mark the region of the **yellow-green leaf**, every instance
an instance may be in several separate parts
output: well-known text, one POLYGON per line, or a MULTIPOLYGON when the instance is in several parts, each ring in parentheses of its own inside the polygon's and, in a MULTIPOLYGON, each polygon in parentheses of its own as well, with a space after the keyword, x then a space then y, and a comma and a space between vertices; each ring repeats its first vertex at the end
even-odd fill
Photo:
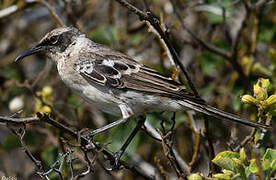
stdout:
POLYGON ((269 170, 270 166, 270 161, 266 159, 262 161, 262 166, 264 171, 265 169, 265 171, 268 170, 269 170))
POLYGON ((260 137, 261 133, 260 129, 259 131, 258 129, 254 136, 254 142, 256 145, 260 137))
POLYGON ((276 160, 273 160, 270 166, 271 166, 272 170, 272 174, 275 170, 276 172, 276 160))
POLYGON ((276 159, 276 150, 274 149, 268 148, 265 153, 263 157, 263 160, 267 159, 268 160, 271 162, 276 159))
POLYGON ((266 104, 268 107, 273 105, 276 104, 276 94, 274 94, 270 96, 269 97, 266 101, 266 104))
POLYGON ((229 170, 223 169, 222 171, 225 175, 232 176, 234 175, 234 172, 229 170))
POLYGON ((232 178, 230 176, 226 174, 218 173, 219 174, 214 174, 213 177, 223 180, 229 180, 232 178))
POLYGON ((239 170, 240 171, 244 171, 244 168, 241 160, 236 158, 232 158, 232 159, 234 163, 235 168, 239 170))
POLYGON ((241 148, 240 151, 240 159, 242 162, 243 165, 244 163, 247 167, 249 164, 249 163, 248 159, 244 150, 244 148, 241 148))
POLYGON ((263 157, 263 161, 262 165, 264 170, 269 170, 267 169, 271 168, 275 170, 276 169, 275 165, 276 167, 276 162, 275 164, 276 158, 276 150, 274 149, 268 148, 265 153, 263 157))
POLYGON ((259 169, 256 162, 256 159, 252 159, 251 161, 250 159, 250 163, 249 168, 250 172, 255 174, 259 172, 259 169))
POLYGON ((244 95, 241 97, 241 101, 246 104, 257 104, 258 102, 259 101, 252 96, 250 95, 244 95))
POLYGON ((203 178, 198 174, 191 174, 188 178, 188 180, 203 180, 203 178))
POLYGON ((266 99, 267 97, 267 89, 269 85, 270 84, 269 79, 259 78, 257 83, 253 86, 254 92, 254 96, 255 96, 257 100, 261 101, 266 99))
POLYGON ((230 151, 225 151, 220 153, 211 161, 214 163, 224 169, 229 170, 236 172, 237 172, 237 170, 235 166, 235 161, 234 163, 233 158, 235 158, 239 159, 240 157, 239 153, 234 152, 230 151))

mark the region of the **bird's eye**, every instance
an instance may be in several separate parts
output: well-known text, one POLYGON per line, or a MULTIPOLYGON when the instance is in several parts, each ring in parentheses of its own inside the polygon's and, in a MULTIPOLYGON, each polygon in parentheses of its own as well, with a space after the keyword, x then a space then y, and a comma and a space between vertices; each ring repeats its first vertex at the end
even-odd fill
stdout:
POLYGON ((59 38, 59 36, 52 36, 52 38, 51 36, 49 40, 52 45, 54 45, 58 42, 59 38))

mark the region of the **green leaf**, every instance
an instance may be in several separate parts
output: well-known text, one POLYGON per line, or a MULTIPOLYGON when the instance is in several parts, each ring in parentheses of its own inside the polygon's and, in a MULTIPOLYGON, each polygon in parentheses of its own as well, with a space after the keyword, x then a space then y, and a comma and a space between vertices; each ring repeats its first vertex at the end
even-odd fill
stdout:
POLYGON ((223 21, 223 17, 220 15, 215 14, 211 13, 209 13, 207 14, 209 21, 210 19, 211 23, 216 24, 222 23, 223 21))
POLYGON ((139 33, 134 34, 133 36, 131 36, 130 40, 130 44, 133 46, 137 46, 141 41, 143 37, 143 35, 139 33))
POLYGON ((249 168, 250 172, 255 174, 259 172, 259 169, 256 162, 256 159, 251 159, 250 162, 249 168))
POLYGON ((259 35, 259 39, 262 41, 269 43, 272 41, 275 36, 276 28, 276 26, 272 27, 261 28, 260 32, 261 32, 259 35))
POLYGON ((224 180, 229 180, 232 178, 230 176, 225 174, 219 173, 218 174, 214 174, 213 177, 218 178, 224 180))
POLYGON ((234 162, 235 167, 238 171, 240 175, 241 179, 246 180, 247 179, 246 176, 245 169, 243 164, 241 160, 236 158, 232 158, 232 159, 234 162))
POLYGON ((268 148, 265 153, 263 157, 263 160, 267 159, 268 160, 271 162, 274 160, 276 160, 276 150, 274 149, 268 148))
POLYGON ((203 180, 203 178, 198 174, 191 174, 188 178, 188 180, 203 180))
POLYGON ((94 30, 88 33, 88 37, 94 41, 98 43, 99 43, 111 46, 112 45, 119 41, 119 30, 114 26, 108 26, 102 25, 104 26, 100 26, 94 30))
POLYGON ((42 152, 41 156, 43 160, 49 168, 56 160, 57 160, 59 151, 57 147, 51 146, 47 146, 43 152, 42 152))
POLYGON ((271 61, 275 64, 276 64, 276 49, 270 48, 268 52, 268 56, 271 61))
POLYGON ((260 137, 261 133, 260 129, 259 131, 258 129, 254 136, 254 142, 256 145, 260 137))
MULTIPOLYGON (((223 22, 223 12, 221 8, 214 3, 212 4, 207 5, 202 5, 197 8, 198 10, 202 9, 203 13, 204 11, 210 21, 214 24, 218 24, 223 22)), ((230 17, 232 10, 232 9, 228 7, 226 10, 226 19, 227 21, 228 17, 230 17)))
POLYGON ((79 97, 76 95, 74 94, 72 95, 68 98, 68 102, 74 106, 75 107, 81 106, 80 105, 79 97))
POLYGON ((13 65, 9 65, 7 66, 1 67, 0 76, 2 76, 6 78, 7 79, 15 79, 21 81, 22 81, 23 78, 20 72, 20 70, 18 66, 13 65))
POLYGON ((238 172, 238 170, 236 166, 236 162, 232 159, 234 158, 239 159, 240 157, 239 153, 234 152, 230 151, 225 151, 220 153, 211 161, 214 163, 224 169, 230 170, 236 172, 238 172))
POLYGON ((233 162, 234 162, 235 168, 236 168, 240 171, 244 171, 244 169, 243 164, 241 160, 237 158, 232 158, 233 162))
POLYGON ((17 148, 21 146, 20 142, 18 138, 19 137, 17 137, 13 135, 11 136, 9 136, 6 140, 0 147, 0 149, 2 149, 8 152, 9 151, 10 151, 17 148))
POLYGON ((262 163, 263 170, 266 170, 264 171, 269 170, 270 166, 270 161, 268 160, 263 160, 262 163))
POLYGON ((203 51, 200 58, 201 66, 202 69, 204 74, 211 76, 215 76, 214 75, 219 68, 223 65, 224 61, 224 59, 223 58, 219 56, 214 54, 207 51, 203 51))
POLYGON ((242 149, 241 147, 240 152, 240 160, 243 162, 241 163, 247 166, 249 165, 249 162, 247 158, 246 154, 243 147, 242 149))
POLYGON ((275 170, 276 172, 276 160, 273 160, 271 164, 272 172, 272 174, 275 170))
POLYGON ((276 150, 274 149, 268 148, 265 153, 263 157, 263 160, 262 165, 264 170, 268 170, 270 168, 274 169, 275 171, 276 167, 276 162, 275 164, 276 158, 276 150))

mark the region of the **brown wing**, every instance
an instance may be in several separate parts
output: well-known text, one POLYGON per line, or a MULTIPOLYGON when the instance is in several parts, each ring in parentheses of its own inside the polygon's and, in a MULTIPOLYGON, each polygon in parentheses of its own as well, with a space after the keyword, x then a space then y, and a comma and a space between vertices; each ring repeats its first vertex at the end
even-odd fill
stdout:
MULTIPOLYGON (((204 101, 196 97, 191 93, 187 92, 181 85, 175 82, 170 78, 166 77, 162 75, 156 71, 141 64, 135 61, 131 58, 118 52, 109 49, 109 51, 98 53, 92 51, 89 60, 80 59, 78 63, 75 64, 75 68, 88 82, 119 89, 126 90, 132 90, 139 91, 150 94, 159 94, 163 96, 170 97, 176 99, 187 99, 192 100, 199 103, 204 103, 204 101), (104 56, 99 54, 105 54, 104 56)), ((87 58, 87 53, 85 56, 79 58, 87 58)))

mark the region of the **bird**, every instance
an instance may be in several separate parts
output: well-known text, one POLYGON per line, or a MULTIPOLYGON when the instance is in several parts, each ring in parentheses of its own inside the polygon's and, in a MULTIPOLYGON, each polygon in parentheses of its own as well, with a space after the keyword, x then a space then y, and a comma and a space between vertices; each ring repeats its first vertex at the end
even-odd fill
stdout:
POLYGON ((123 118, 107 125, 98 130, 93 131, 92 135, 96 134, 128 120, 132 117, 136 117, 143 115, 147 112, 160 111, 183 111, 190 109, 216 118, 220 120, 227 120, 256 128, 263 129, 270 128, 266 125, 249 121, 238 116, 218 109, 207 104, 204 100, 190 92, 181 84, 177 83, 169 77, 166 77, 157 71, 142 64, 136 61, 131 57, 108 47, 92 41, 83 33, 75 27, 59 27, 49 32, 42 38, 38 44, 24 51, 16 57, 15 61, 17 62, 28 56, 38 53, 43 53, 56 63, 57 68, 59 75, 64 83, 85 100, 100 110, 113 115, 122 117, 123 118))

